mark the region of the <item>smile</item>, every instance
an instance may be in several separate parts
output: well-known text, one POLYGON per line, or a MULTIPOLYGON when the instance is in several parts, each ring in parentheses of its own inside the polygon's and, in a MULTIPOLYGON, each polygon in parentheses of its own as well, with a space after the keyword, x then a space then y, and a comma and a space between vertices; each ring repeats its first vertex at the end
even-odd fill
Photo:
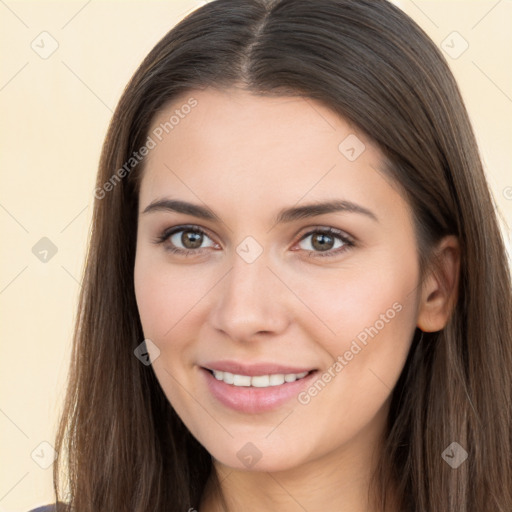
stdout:
POLYGON ((228 372, 212 370, 215 379, 222 381, 227 384, 239 387, 252 387, 263 388, 282 385, 281 384, 294 382, 303 378, 310 372, 307 371, 299 373, 278 374, 274 374, 254 376, 235 374, 228 372))
POLYGON ((206 392, 220 405, 244 414, 257 414, 274 411, 295 400, 300 392, 307 388, 316 377, 318 370, 311 370, 273 365, 255 365, 251 366, 225 363, 212 365, 218 368, 200 367, 201 379, 206 388, 206 392), (224 370, 217 367, 223 366, 224 370))

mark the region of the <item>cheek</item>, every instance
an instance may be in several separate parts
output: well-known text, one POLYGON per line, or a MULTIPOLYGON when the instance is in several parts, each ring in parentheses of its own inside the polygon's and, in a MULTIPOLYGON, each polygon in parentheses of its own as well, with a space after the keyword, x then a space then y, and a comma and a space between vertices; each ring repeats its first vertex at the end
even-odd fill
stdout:
POLYGON ((142 249, 136 255, 134 275, 135 294, 140 318, 145 338, 156 344, 159 350, 159 357, 152 361, 152 368, 169 401, 179 410, 183 419, 191 421, 190 415, 188 411, 191 406, 186 394, 182 394, 180 383, 193 393, 194 387, 193 381, 189 381, 188 366, 190 345, 189 340, 194 338, 191 326, 199 323, 194 315, 199 309, 194 307, 205 293, 199 281, 192 278, 191 273, 183 267, 173 267, 160 259, 153 258, 142 249))
POLYGON ((296 286, 301 286, 299 294, 314 314, 305 316, 303 327, 315 340, 321 340, 322 347, 328 355, 327 367, 331 366, 338 357, 342 358, 342 369, 338 366, 332 371, 337 375, 343 373, 346 378, 337 380, 339 384, 349 378, 352 384, 359 382, 363 388, 371 387, 371 382, 380 385, 375 375, 382 375, 382 380, 392 386, 398 378, 408 353, 416 325, 418 269, 413 249, 408 257, 397 259, 393 252, 376 254, 359 266, 341 269, 334 280, 332 273, 318 274, 316 280, 306 279, 300 285, 298 280, 296 286))
POLYGON ((390 261, 386 262, 383 258, 378 258, 375 264, 367 264, 343 268, 336 272, 317 274, 314 278, 304 277, 297 279, 294 288, 313 314, 312 321, 318 325, 317 329, 322 327, 324 336, 331 337, 353 338, 361 331, 372 326, 377 322, 378 329, 382 330, 381 320, 385 322, 385 326, 401 324, 407 318, 409 327, 414 315, 415 294, 418 277, 415 262, 403 263, 390 261))
POLYGON ((208 280, 197 275, 197 271, 190 268, 173 266, 161 261, 150 261, 144 257, 142 250, 137 256, 135 264, 134 281, 136 298, 140 317, 145 336, 157 340, 164 340, 178 323, 184 321, 189 315, 193 315, 195 306, 208 291, 208 280))
MULTIPOLYGON (((311 386, 298 396, 304 423, 311 417, 315 418, 315 428, 327 434, 319 443, 327 451, 336 438, 341 444, 368 425, 385 404, 398 380, 406 360, 416 323, 417 298, 415 292, 415 284, 418 277, 414 257, 406 265, 390 259, 379 258, 380 265, 365 265, 360 271, 354 268, 339 273, 339 278, 333 283, 332 275, 315 281, 315 286, 308 289, 308 304, 318 317, 308 315, 309 320, 301 327, 320 343, 326 354, 325 366, 311 386), (329 416, 323 413, 329 409, 329 416)), ((311 450, 318 450, 320 446, 312 446, 311 450)), ((297 433, 302 426, 297 425, 297 433)))
POLYGON ((144 259, 137 256, 135 267, 134 280, 136 299, 141 322, 145 337, 150 339, 159 338, 162 331, 167 322, 167 329, 171 328, 169 314, 171 310, 171 302, 175 302, 174 298, 169 294, 169 290, 164 291, 162 281, 159 277, 158 269, 153 266, 146 265, 144 259))

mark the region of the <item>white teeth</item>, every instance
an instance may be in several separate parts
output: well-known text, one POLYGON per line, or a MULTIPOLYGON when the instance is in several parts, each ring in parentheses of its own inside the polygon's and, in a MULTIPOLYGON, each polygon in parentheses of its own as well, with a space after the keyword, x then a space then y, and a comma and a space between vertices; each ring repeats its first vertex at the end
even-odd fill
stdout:
POLYGON ((233 383, 236 386, 251 386, 251 378, 250 376, 246 376, 234 374, 233 383))
POLYGON ((235 386, 244 387, 249 387, 249 386, 262 388, 280 385, 293 382, 306 376, 309 372, 303 372, 296 374, 278 374, 254 376, 253 377, 244 375, 233 374, 228 372, 213 370, 213 374, 216 379, 235 386))
POLYGON ((272 386, 284 384, 285 380, 285 376, 282 374, 273 374, 275 375, 270 375, 269 382, 270 380, 269 384, 272 386))
POLYGON ((254 376, 250 379, 251 381, 251 385, 255 387, 268 387, 270 384, 270 376, 268 375, 264 375, 260 376, 254 376))

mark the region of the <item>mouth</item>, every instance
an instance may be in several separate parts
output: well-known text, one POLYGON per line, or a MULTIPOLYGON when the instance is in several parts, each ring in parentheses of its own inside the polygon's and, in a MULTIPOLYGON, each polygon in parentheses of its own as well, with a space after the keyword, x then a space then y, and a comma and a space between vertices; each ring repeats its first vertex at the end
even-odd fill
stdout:
POLYGON ((236 387, 246 387, 265 388, 282 385, 286 383, 291 383, 304 378, 308 375, 316 370, 305 371, 298 373, 278 373, 259 375, 254 376, 239 374, 234 374, 230 372, 205 368, 217 380, 236 387))
POLYGON ((244 367, 245 372, 236 372, 200 366, 200 372, 203 377, 207 393, 212 397, 217 404, 244 414, 259 414, 278 410, 283 406, 298 400, 299 393, 310 386, 316 377, 318 370, 294 369, 299 371, 289 371, 293 368, 278 367, 282 371, 278 374, 273 366, 271 372, 269 366, 266 370, 244 367))

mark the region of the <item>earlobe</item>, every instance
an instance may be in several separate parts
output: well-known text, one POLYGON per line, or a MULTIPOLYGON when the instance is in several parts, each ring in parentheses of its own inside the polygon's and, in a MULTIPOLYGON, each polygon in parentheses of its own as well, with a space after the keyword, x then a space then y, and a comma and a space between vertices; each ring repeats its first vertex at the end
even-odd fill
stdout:
POLYGON ((457 237, 451 235, 442 239, 435 251, 432 264, 422 284, 418 314, 417 325, 423 332, 434 332, 442 330, 448 322, 458 298, 458 289, 460 269, 460 247, 457 237))

